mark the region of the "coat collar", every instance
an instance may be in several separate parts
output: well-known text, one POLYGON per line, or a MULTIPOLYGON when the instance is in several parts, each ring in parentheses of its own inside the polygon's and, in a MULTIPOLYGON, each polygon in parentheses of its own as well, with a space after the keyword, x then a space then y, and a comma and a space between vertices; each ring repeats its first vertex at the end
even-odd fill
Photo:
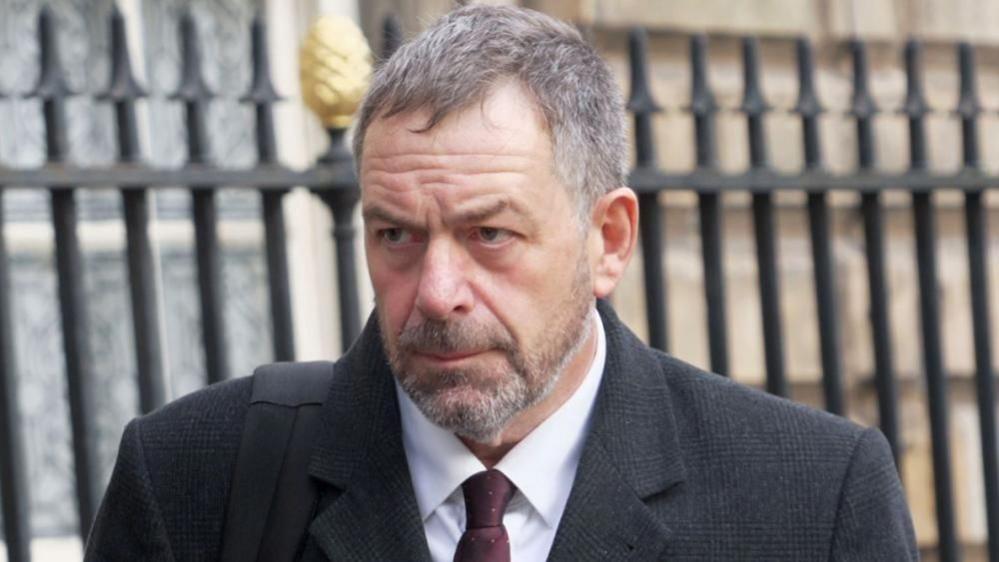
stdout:
MULTIPOLYGON (((597 305, 607 336, 607 361, 590 433, 586 441, 570 497, 552 548, 550 560, 578 560, 602 553, 601 559, 650 559, 665 549, 670 533, 647 504, 683 480, 685 474, 669 392, 662 369, 654 354, 619 321, 610 306, 600 300, 597 305)), ((309 465, 309 475, 335 489, 308 529, 329 559, 390 559, 429 560, 429 553, 410 478, 401 438, 400 419, 392 375, 382 350, 377 323, 373 314, 359 339, 336 365, 334 378, 323 412, 323 426, 309 465)))
POLYGON ((598 307, 606 332, 608 349, 604 377, 595 407, 592 429, 587 439, 569 500, 555 538, 549 560, 575 560, 597 558, 604 560, 656 560, 668 544, 671 532, 650 507, 652 501, 668 497, 664 494, 686 478, 669 391, 659 362, 653 353, 621 323, 609 305, 598 300, 598 307))
POLYGON ((598 301, 598 310, 604 323, 608 348, 605 374, 595 408, 593 430, 588 447, 603 447, 613 460, 621 475, 640 498, 644 499, 662 492, 686 478, 670 390, 660 361, 647 345, 639 340, 617 317, 612 308, 603 301, 598 301))
POLYGON ((308 529, 329 560, 431 560, 414 495, 401 438, 400 420, 392 375, 381 347, 377 322, 373 313, 361 336, 334 368, 333 382, 323 409, 322 427, 310 461, 308 474, 333 488, 320 493, 320 510, 308 529))

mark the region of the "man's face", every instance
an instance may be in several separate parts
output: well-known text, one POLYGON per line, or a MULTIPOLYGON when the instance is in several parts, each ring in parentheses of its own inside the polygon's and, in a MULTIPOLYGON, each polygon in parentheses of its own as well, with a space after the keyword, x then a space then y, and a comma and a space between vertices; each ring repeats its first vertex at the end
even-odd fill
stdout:
POLYGON ((491 441, 515 415, 547 396, 567 363, 587 338, 591 322, 585 321, 594 301, 585 229, 580 226, 575 203, 553 173, 551 142, 529 97, 514 83, 501 85, 483 102, 450 116, 429 131, 421 132, 428 116, 420 111, 374 121, 367 131, 360 171, 367 257, 384 345, 396 378, 428 418, 441 426, 479 442, 491 441))

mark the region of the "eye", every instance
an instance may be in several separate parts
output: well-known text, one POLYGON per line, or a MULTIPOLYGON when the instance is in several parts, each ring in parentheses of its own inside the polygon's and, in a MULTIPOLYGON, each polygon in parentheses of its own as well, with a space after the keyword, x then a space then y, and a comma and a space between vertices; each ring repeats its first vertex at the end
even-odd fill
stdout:
POLYGON ((475 235, 479 241, 487 245, 498 245, 504 243, 512 237, 511 231, 505 229, 492 227, 478 227, 475 231, 475 235))
POLYGON ((414 241, 414 236, 409 230, 398 227, 391 228, 386 228, 378 231, 378 236, 389 245, 397 246, 398 245, 404 245, 414 241))

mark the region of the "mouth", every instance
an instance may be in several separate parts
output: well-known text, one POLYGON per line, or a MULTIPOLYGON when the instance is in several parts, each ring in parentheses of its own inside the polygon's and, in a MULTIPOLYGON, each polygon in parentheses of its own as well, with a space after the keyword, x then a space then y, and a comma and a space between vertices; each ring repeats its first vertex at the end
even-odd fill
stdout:
POLYGON ((474 351, 435 352, 414 352, 414 355, 420 359, 440 364, 446 364, 457 363, 470 358, 483 354, 487 350, 476 350, 474 351))

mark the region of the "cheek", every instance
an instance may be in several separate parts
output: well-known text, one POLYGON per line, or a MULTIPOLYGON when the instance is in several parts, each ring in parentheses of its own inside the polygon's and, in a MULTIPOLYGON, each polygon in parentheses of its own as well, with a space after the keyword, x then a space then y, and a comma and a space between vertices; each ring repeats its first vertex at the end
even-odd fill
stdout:
POLYGON ((526 252, 515 266, 499 271, 481 271, 474 283, 481 300, 487 303, 494 316, 500 319, 520 339, 533 339, 548 329, 548 320, 557 316, 571 293, 577 276, 578 260, 581 259, 579 245, 568 244, 535 252, 526 252))
POLYGON ((389 328, 397 333, 402 327, 410 316, 415 300, 417 284, 411 275, 393 269, 375 261, 369 261, 369 273, 375 295, 376 303, 389 328))

